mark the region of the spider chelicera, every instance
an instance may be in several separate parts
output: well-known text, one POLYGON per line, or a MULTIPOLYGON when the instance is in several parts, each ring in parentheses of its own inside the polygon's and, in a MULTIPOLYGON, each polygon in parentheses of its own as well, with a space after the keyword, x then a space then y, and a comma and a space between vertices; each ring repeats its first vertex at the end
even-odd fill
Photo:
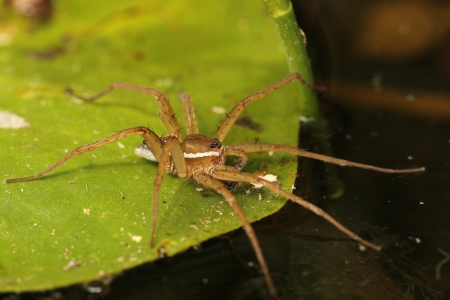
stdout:
POLYGON ((187 94, 182 94, 182 99, 187 136, 183 139, 181 135, 181 131, 173 110, 166 96, 158 90, 148 87, 143 87, 120 82, 116 82, 99 93, 91 97, 83 97, 74 94, 70 89, 66 91, 71 95, 86 101, 93 101, 115 89, 121 89, 135 91, 154 96, 160 108, 159 116, 168 133, 160 137, 147 127, 136 127, 122 130, 113 135, 95 142, 76 148, 54 164, 36 175, 4 180, 8 183, 37 179, 59 166, 74 156, 93 150, 107 144, 134 134, 139 134, 145 139, 136 149, 136 154, 145 158, 159 163, 157 174, 154 184, 152 227, 150 247, 154 247, 158 210, 159 191, 165 171, 173 173, 182 178, 192 178, 199 183, 221 194, 232 208, 241 222, 255 252, 270 293, 275 294, 276 290, 257 238, 253 229, 231 191, 236 182, 245 182, 265 187, 277 194, 285 197, 299 204, 327 220, 354 240, 372 249, 380 251, 381 247, 366 241, 345 227, 321 209, 298 196, 282 189, 277 183, 265 179, 260 173, 250 174, 242 171, 248 160, 248 153, 284 151, 297 156, 307 157, 342 166, 350 166, 389 173, 407 173, 424 171, 424 168, 419 168, 399 170, 388 169, 347 161, 310 152, 286 145, 260 142, 250 142, 237 143, 227 146, 222 143, 239 116, 249 103, 262 99, 279 88, 296 79, 306 86, 311 87, 298 73, 295 72, 263 90, 250 95, 236 104, 223 120, 213 137, 199 135, 196 119, 191 100, 187 94), (237 163, 231 166, 225 164, 227 156, 239 156, 237 163))

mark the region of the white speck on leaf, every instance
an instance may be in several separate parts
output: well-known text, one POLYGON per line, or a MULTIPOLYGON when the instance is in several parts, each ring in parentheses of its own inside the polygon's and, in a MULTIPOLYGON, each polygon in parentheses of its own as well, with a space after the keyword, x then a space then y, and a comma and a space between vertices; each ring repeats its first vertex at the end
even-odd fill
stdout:
MULTIPOLYGON (((263 176, 257 176, 267 181, 272 182, 276 182, 277 178, 277 176, 272 174, 267 174, 263 176)), ((252 184, 254 187, 259 188, 263 187, 263 184, 257 183, 252 183, 252 184)))
POLYGON ((220 114, 225 114, 226 111, 225 108, 221 107, 213 106, 211 109, 213 113, 220 114))
POLYGON ((18 129, 26 127, 30 127, 30 124, 23 118, 15 114, 8 111, 0 111, 0 128, 7 129, 18 129))
POLYGON ((134 242, 138 243, 142 240, 142 236, 132 236, 131 238, 134 242))

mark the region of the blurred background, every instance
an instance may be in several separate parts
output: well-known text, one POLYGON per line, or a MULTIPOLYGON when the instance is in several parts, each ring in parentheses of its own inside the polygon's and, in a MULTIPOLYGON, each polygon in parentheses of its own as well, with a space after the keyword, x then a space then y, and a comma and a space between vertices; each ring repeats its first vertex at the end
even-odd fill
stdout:
MULTIPOLYGON (((282 299, 450 299, 450 263, 445 263, 450 254, 450 180, 448 174, 450 167, 450 1, 412 0, 369 1, 347 0, 292 0, 299 25, 305 33, 317 85, 327 87, 321 98, 321 107, 328 121, 328 136, 310 136, 305 125, 302 146, 314 151, 317 140, 329 139, 336 157, 384 167, 401 168, 426 166, 424 174, 389 175, 354 169, 338 169, 339 178, 331 177, 327 171, 305 171, 310 163, 301 160, 297 185, 297 191, 367 238, 383 245, 383 252, 361 251, 325 222, 293 205, 288 205, 274 216, 261 221, 255 225, 282 299), (343 185, 342 195, 330 194, 325 187, 343 185)), ((147 299, 151 297, 161 299, 187 298, 250 299, 266 298, 264 287, 256 271, 244 262, 253 260, 252 251, 244 232, 238 230, 226 236, 212 240, 173 258, 164 259, 123 273, 116 277, 47 292, 0 295, 0 299, 147 299)), ((28 24, 29 31, 38 31, 41 26, 51 26, 53 16, 58 13, 58 2, 47 0, 3 0, 2 14, 28 24)), ((50 57, 64 50, 56 48, 38 55, 50 57)))
MULTIPOLYGON (((359 216, 370 224, 378 224, 383 232, 395 236, 393 244, 405 248, 397 252, 419 268, 422 275, 416 277, 421 283, 416 286, 415 298, 450 298, 448 266, 439 264, 448 256, 449 242, 449 180, 447 175, 449 167, 450 126, 450 1, 313 1, 295 0, 294 5, 298 22, 308 38, 313 68, 316 73, 317 84, 328 86, 323 105, 324 113, 329 116, 331 140, 337 157, 346 157, 356 161, 372 162, 377 165, 390 166, 425 166, 427 171, 419 176, 382 177, 373 182, 373 174, 345 169, 340 170, 345 187, 345 194, 337 201, 345 201, 345 207, 334 204, 342 210, 353 209, 364 215, 359 216), (442 296, 431 296, 420 293, 422 283, 429 288, 443 291, 442 296)), ((398 285, 408 286, 408 279, 402 278, 398 285)), ((382 290, 384 285, 378 283, 373 289, 382 290)), ((389 298, 373 296, 374 300, 389 298)))

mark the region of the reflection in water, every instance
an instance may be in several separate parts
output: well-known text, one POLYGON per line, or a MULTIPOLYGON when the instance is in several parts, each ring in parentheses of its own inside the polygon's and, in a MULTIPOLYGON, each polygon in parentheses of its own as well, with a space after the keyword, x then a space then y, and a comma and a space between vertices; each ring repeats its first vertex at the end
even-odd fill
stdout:
MULTIPOLYGON (((314 217, 305 222, 301 222, 295 231, 284 226, 275 215, 273 219, 276 228, 284 235, 298 240, 290 242, 289 276, 285 277, 286 287, 282 299, 437 299, 441 297, 441 293, 429 287, 423 268, 408 258, 408 253, 413 251, 415 242, 385 233, 376 228, 358 228, 363 237, 383 245, 383 250, 379 252, 361 248, 361 246, 347 238, 332 238, 337 232, 325 223, 314 217)), ((294 218, 297 213, 297 208, 288 205, 284 214, 288 214, 287 218, 294 218)), ((288 224, 291 229, 293 224, 288 224)))

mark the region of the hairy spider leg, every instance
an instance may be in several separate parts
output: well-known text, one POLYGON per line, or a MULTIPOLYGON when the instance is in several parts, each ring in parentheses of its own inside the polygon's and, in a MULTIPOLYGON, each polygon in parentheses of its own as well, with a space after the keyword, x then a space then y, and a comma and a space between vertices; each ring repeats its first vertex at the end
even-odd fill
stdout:
MULTIPOLYGON (((245 151, 228 149, 228 147, 227 146, 226 155, 227 156, 239 156, 240 158, 232 167, 239 171, 240 171, 244 168, 248 161, 248 155, 245 151)), ((239 182, 228 181, 224 183, 228 190, 230 190, 230 191, 234 189, 238 183, 239 182)))
MULTIPOLYGON (((236 197, 226 188, 222 182, 216 179, 209 175, 201 173, 195 178, 201 184, 214 190, 218 193, 222 195, 237 215, 251 243, 256 255, 265 279, 270 293, 275 296, 276 290, 271 276, 260 246, 257 238, 253 228, 247 219, 245 215, 236 200, 236 197)), ((226 168, 231 168, 226 166, 222 166, 226 168)))
POLYGON ((269 152, 284 151, 294 155, 299 156, 310 158, 334 164, 345 167, 355 167, 364 169, 368 169, 380 172, 389 173, 408 173, 421 172, 425 170, 425 167, 406 169, 391 169, 378 167, 365 164, 358 163, 336 158, 323 155, 299 149, 295 147, 290 146, 281 144, 267 143, 251 143, 246 142, 242 143, 236 143, 228 146, 228 151, 243 151, 248 153, 255 152, 269 152))
POLYGON ((148 87, 144 87, 136 85, 120 82, 116 82, 111 85, 97 94, 89 97, 85 97, 80 95, 75 94, 72 89, 66 89, 67 94, 76 98, 86 101, 92 102, 103 96, 108 93, 115 89, 119 89, 140 92, 145 94, 154 96, 155 97, 160 108, 160 113, 158 114, 165 126, 169 135, 173 135, 177 137, 180 142, 182 141, 181 137, 180 128, 175 116, 175 114, 168 100, 165 95, 161 92, 155 89, 148 87))
POLYGON ((193 103, 192 105, 192 100, 188 94, 186 93, 182 93, 181 98, 183 106, 184 118, 186 130, 187 135, 194 134, 199 134, 199 132, 195 113, 193 103))
POLYGON ((163 146, 158 136, 154 132, 149 129, 145 127, 135 127, 120 131, 115 134, 108 137, 92 143, 78 147, 73 150, 58 161, 46 169, 35 175, 31 176, 18 178, 8 179, 5 180, 5 183, 10 183, 29 180, 37 179, 41 177, 54 169, 64 163, 71 158, 77 155, 85 153, 120 139, 125 138, 134 134, 139 134, 144 137, 145 141, 157 158, 161 155, 163 146))
POLYGON ((226 154, 227 156, 231 155, 232 156, 239 156, 240 158, 238 161, 233 167, 239 171, 241 171, 247 163, 248 161, 248 154, 244 151, 240 149, 231 149, 227 147, 226 154))
POLYGON ((317 215, 323 217, 332 224, 338 229, 343 232, 351 238, 356 241, 368 247, 378 251, 381 250, 381 247, 365 240, 360 237, 359 236, 342 225, 336 220, 324 211, 318 207, 305 200, 302 198, 292 194, 280 188, 278 184, 268 181, 256 175, 251 174, 242 172, 233 171, 227 170, 217 170, 214 174, 214 178, 221 180, 228 180, 240 182, 246 182, 254 184, 262 184, 266 187, 272 191, 277 194, 285 197, 293 201, 311 211, 317 215))
POLYGON ((243 111, 248 104, 254 101, 260 100, 262 99, 279 88, 287 84, 295 79, 297 79, 304 85, 310 88, 314 88, 309 84, 296 72, 289 75, 281 80, 275 83, 261 91, 252 94, 243 99, 235 105, 222 121, 217 130, 214 136, 222 142, 225 138, 239 116, 243 111))
POLYGON ((184 157, 183 152, 176 136, 168 136, 163 139, 163 145, 162 152, 159 158, 158 162, 159 162, 157 174, 154 184, 154 193, 152 217, 152 229, 150 245, 153 249, 156 232, 156 228, 158 212, 159 192, 162 183, 163 177, 166 172, 166 167, 171 163, 171 158, 178 176, 183 178, 187 177, 186 163, 184 157))

